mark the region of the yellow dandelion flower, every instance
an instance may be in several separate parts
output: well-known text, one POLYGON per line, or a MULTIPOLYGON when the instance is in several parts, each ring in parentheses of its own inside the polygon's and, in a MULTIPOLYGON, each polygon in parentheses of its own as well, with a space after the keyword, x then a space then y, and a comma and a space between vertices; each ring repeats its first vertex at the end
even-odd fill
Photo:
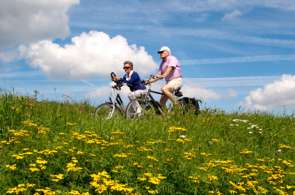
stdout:
POLYGON ((278 174, 274 174, 270 176, 267 178, 267 181, 271 184, 276 184, 277 182, 282 183, 283 182, 282 179, 284 176, 285 175, 278 174))
POLYGON ((147 155, 149 156, 145 157, 149 160, 158 162, 158 159, 156 157, 152 156, 147 155))
POLYGON ((147 178, 145 177, 137 177, 137 181, 138 180, 142 182, 147 180, 147 178))
POLYGON ((218 179, 218 177, 214 175, 208 175, 207 179, 211 182, 219 180, 218 179))
POLYGON ((186 137, 183 138, 182 136, 181 138, 177 138, 176 141, 178 143, 183 144, 189 142, 193 141, 189 138, 184 138, 186 137))
POLYGON ((124 148, 134 148, 136 146, 132 144, 126 144, 128 145, 123 145, 124 148))
POLYGON ((35 128, 39 126, 31 120, 24 120, 26 121, 22 121, 22 124, 28 127, 32 127, 35 128))
POLYGON ((187 177, 191 180, 192 180, 193 183, 199 183, 200 181, 200 177, 198 176, 191 176, 187 177))
POLYGON ((103 184, 97 184, 95 187, 95 191, 100 194, 101 194, 107 191, 108 188, 106 188, 108 187, 103 184))
POLYGON ((119 131, 113 131, 110 133, 114 136, 118 136, 126 134, 125 132, 119 131))
POLYGON ((236 194, 239 193, 234 190, 229 190, 229 194, 236 194))
POLYGON ((181 127, 172 126, 168 128, 168 132, 171 133, 179 132, 183 132, 187 131, 187 129, 182 127, 181 127))
POLYGON ((233 187, 235 189, 241 192, 246 192, 247 190, 243 187, 243 183, 237 184, 233 183, 235 182, 230 181, 229 182, 233 187))
POLYGON ((5 192, 8 194, 23 194, 21 193, 25 192, 30 188, 34 187, 36 185, 34 184, 29 183, 25 183, 23 184, 19 184, 16 186, 12 188, 10 188, 5 192))
POLYGON ((258 183, 259 182, 255 181, 248 180, 247 182, 247 186, 250 188, 255 189, 255 187, 258 183))
POLYGON ((220 143, 220 140, 216 138, 212 138, 211 141, 212 143, 216 144, 220 143))
POLYGON ((66 121, 66 125, 69 126, 74 126, 78 123, 67 122, 66 121))
POLYGON ((286 189, 288 190, 295 189, 295 185, 289 186, 291 185, 286 185, 286 189))
POLYGON ((260 186, 257 187, 257 192, 261 194, 267 194, 269 191, 266 189, 260 186))
POLYGON ((43 159, 39 158, 37 158, 36 163, 38 164, 42 164, 43 165, 47 164, 47 161, 43 159))
POLYGON ((148 180, 148 182, 154 184, 154 185, 158 185, 162 182, 161 181, 159 178, 155 177, 150 177, 148 180))
POLYGON ((130 156, 132 154, 128 153, 116 153, 118 154, 114 154, 113 157, 118 158, 126 158, 130 156))
POLYGON ((51 130, 49 128, 45 127, 44 127, 40 126, 42 127, 37 127, 37 133, 40 134, 45 134, 49 132, 51 130))
POLYGON ((141 147, 137 148, 138 151, 143 152, 149 152, 153 150, 150 148, 148 148, 144 146, 139 146, 141 147))
POLYGON ((68 164, 67 162, 66 169, 69 173, 70 171, 75 172, 82 170, 82 168, 75 165, 78 165, 75 163, 69 162, 68 164))
POLYGON ((35 167, 29 167, 29 170, 32 172, 39 172, 41 170, 39 168, 35 167))
POLYGON ((204 157, 207 157, 211 155, 211 154, 203 152, 201 152, 200 155, 204 157))
POLYGON ((23 156, 19 155, 12 155, 16 160, 20 160, 24 158, 23 156))
POLYGON ((53 190, 48 187, 43 188, 45 189, 37 189, 34 191, 39 192, 43 193, 41 194, 49 195, 53 195, 57 194, 53 191, 51 191, 53 190))
POLYGON ((18 169, 16 168, 16 164, 12 164, 10 165, 6 165, 5 167, 9 169, 14 171, 14 170, 18 169))
POLYGON ((282 160, 284 161, 280 162, 286 166, 290 167, 294 167, 293 162, 292 160, 282 160))
POLYGON ((121 172, 124 168, 124 166, 120 165, 115 166, 112 170, 112 172, 117 173, 121 172))
POLYGON ((143 174, 145 175, 143 176, 148 177, 152 177, 154 175, 152 173, 148 172, 143 174))
POLYGON ((143 168, 143 165, 139 164, 141 163, 135 162, 134 161, 133 166, 135 166, 137 168, 143 168))
POLYGON ((148 193, 151 194, 158 194, 159 193, 157 189, 151 190, 152 189, 148 190, 148 193))
POLYGON ((244 150, 240 151, 240 154, 246 155, 250 154, 254 154, 252 153, 254 152, 247 149, 242 149, 244 150))
POLYGON ((59 181, 64 179, 64 174, 60 174, 62 173, 58 174, 51 174, 50 176, 51 180, 55 182, 59 182, 59 181))
POLYGON ((191 152, 184 152, 184 158, 188 160, 191 160, 196 157, 196 153, 193 151, 191 152))
POLYGON ((293 148, 289 145, 285 144, 279 144, 279 149, 291 149, 293 148))

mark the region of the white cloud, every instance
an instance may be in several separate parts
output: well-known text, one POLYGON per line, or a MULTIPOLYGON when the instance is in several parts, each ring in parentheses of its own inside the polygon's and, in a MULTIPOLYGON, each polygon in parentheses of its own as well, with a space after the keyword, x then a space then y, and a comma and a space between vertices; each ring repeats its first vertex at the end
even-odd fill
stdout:
POLYGON ((20 0, 5 0, 0 2, 0 49, 2 49, 14 47, 20 44, 24 44, 44 39, 61 38, 67 36, 69 32, 67 10, 72 6, 79 3, 79 0, 32 0, 28 1, 20 0))
POLYGON ((207 89, 203 87, 192 82, 191 81, 190 79, 185 79, 183 83, 183 86, 181 90, 183 92, 184 96, 190 97, 194 97, 203 100, 217 100, 221 98, 221 95, 210 89, 207 89))
POLYGON ((12 50, 8 51, 8 50, 6 51, 1 52, 0 50, 0 60, 2 60, 4 62, 9 62, 14 59, 18 57, 18 53, 16 51, 12 50))
POLYGON ((238 10, 235 10, 231 12, 224 15, 224 18, 223 16, 222 20, 227 21, 228 20, 232 20, 237 18, 241 16, 242 16, 242 12, 238 10))
POLYGON ((107 94, 108 96, 111 92, 111 87, 109 86, 100 86, 96 87, 96 89, 92 90, 86 94, 87 97, 92 98, 102 97, 106 97, 105 99, 107 100, 107 94))
POLYGON ((189 1, 185 1, 188 3, 182 3, 184 2, 180 0, 173 3, 172 2, 170 7, 172 7, 186 11, 194 11, 198 12, 213 11, 228 10, 236 8, 249 8, 257 6, 260 7, 266 7, 279 9, 284 10, 294 10, 295 8, 295 4, 294 0, 246 0, 248 1, 242 0, 211 0, 197 1, 193 0, 189 1))
POLYGON ((241 43, 251 44, 258 45, 265 45, 270 46, 287 47, 294 48, 295 46, 295 41, 291 39, 279 39, 267 38, 249 35, 245 35, 237 33, 227 31, 223 31, 211 29, 203 29, 185 28, 180 30, 176 28, 166 28, 166 31, 169 30, 170 34, 176 36, 174 35, 181 36, 192 36, 197 38, 208 39, 216 40, 229 41, 241 43))
MULTIPOLYGON (((104 85, 95 87, 95 89, 91 91, 89 91, 86 95, 86 97, 91 98, 98 98, 102 97, 106 100, 109 100, 109 98, 112 94, 112 90, 111 85, 112 85, 111 83, 108 85, 104 85)), ((125 101, 130 91, 130 89, 125 85, 121 87, 121 90, 117 91, 121 96, 122 99, 123 97, 125 101)))
POLYGON ((246 109, 253 110, 260 110, 264 111, 271 110, 277 108, 281 108, 287 106, 288 108, 293 107, 295 107, 295 76, 293 75, 283 75, 280 79, 273 82, 264 86, 263 88, 259 88, 253 91, 251 91, 242 104, 246 109))
POLYGON ((225 77, 197 78, 185 78, 185 82, 189 84, 191 83, 193 84, 197 84, 203 87, 208 88, 220 88, 227 89, 225 88, 235 89, 253 87, 257 88, 257 87, 266 85, 266 84, 271 82, 276 79, 280 79, 280 76, 246 76, 242 77, 225 77))
POLYGON ((239 63, 260 62, 266 62, 271 61, 269 62, 280 61, 294 61, 295 59, 295 54, 276 54, 278 55, 272 54, 274 55, 265 55, 247 56, 233 57, 219 58, 199 59, 182 60, 182 63, 185 65, 199 65, 216 64, 220 64, 239 63))
POLYGON ((129 60, 133 61, 135 70, 141 74, 146 74, 152 71, 156 66, 156 64, 151 56, 145 51, 144 47, 138 47, 135 45, 128 45, 127 41, 124 37, 119 35, 112 38, 107 34, 102 32, 91 31, 88 33, 83 33, 79 36, 73 37, 71 43, 64 46, 59 45, 50 41, 42 41, 33 44, 29 47, 24 47, 20 48, 22 56, 30 61, 33 68, 39 69, 47 75, 51 77, 60 78, 83 79, 91 76, 104 75, 108 74, 113 71, 116 72, 122 72, 122 64, 125 60, 129 60))
POLYGON ((237 91, 233 89, 229 89, 228 92, 228 96, 229 98, 236 97, 238 96, 238 92, 237 91))

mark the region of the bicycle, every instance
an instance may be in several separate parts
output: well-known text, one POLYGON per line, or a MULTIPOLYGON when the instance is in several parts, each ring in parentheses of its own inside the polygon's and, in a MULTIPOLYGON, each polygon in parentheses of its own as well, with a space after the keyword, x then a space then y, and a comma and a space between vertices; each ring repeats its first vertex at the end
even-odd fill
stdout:
MULTIPOLYGON (((122 99, 119 93, 123 84, 118 82, 114 82, 114 85, 112 85, 112 91, 108 101, 105 102, 96 107, 95 112, 95 118, 101 118, 110 119, 115 116, 120 116, 124 115, 125 111, 124 104, 122 99)), ((111 75, 112 79, 115 75, 116 76, 112 71, 111 75)))
MULTIPOLYGON (((161 116, 164 112, 163 109, 160 104, 156 101, 152 95, 152 93, 160 95, 164 95, 162 92, 151 90, 151 86, 150 84, 146 84, 147 87, 148 85, 148 90, 146 94, 143 96, 138 98, 137 100, 142 108, 142 113, 138 113, 136 107, 134 107, 134 102, 130 101, 126 108, 126 117, 129 118, 134 118, 143 115, 148 111, 152 111, 152 113, 160 114, 161 116)), ((173 94, 179 103, 181 109, 183 114, 192 111, 197 115, 200 111, 200 106, 201 100, 193 98, 183 96, 182 92, 180 87, 173 92, 173 94)), ((169 107, 171 108, 168 108, 168 111, 172 111, 173 107, 169 107)), ((144 80, 143 83, 147 83, 144 80)), ((153 75, 150 76, 153 77, 153 75)))
MULTIPOLYGON (((126 118, 133 118, 138 117, 143 115, 147 115, 149 113, 155 115, 153 114, 162 115, 163 113, 163 111, 158 101, 156 101, 154 97, 153 98, 152 93, 161 94, 163 93, 159 92, 151 90, 151 89, 150 85, 145 85, 149 87, 148 88, 147 93, 141 96, 136 99, 141 107, 141 112, 139 113, 138 114, 137 109, 138 109, 135 103, 135 100, 129 102, 127 106, 126 107, 126 112, 125 110, 126 116, 126 118)), ((145 83, 145 81, 141 81, 144 83, 145 83)))

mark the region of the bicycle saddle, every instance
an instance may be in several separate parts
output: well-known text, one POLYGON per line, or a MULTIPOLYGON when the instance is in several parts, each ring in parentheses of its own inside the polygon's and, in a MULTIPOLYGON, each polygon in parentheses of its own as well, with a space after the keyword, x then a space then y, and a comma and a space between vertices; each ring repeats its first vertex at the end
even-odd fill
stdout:
POLYGON ((174 95, 178 97, 184 96, 182 95, 184 94, 180 91, 181 89, 181 87, 177 88, 174 92, 174 95))

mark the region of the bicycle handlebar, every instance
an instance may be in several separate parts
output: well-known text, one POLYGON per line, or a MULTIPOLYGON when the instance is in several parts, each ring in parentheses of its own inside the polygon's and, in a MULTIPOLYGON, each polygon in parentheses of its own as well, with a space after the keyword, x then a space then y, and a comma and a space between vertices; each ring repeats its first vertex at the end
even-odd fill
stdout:
POLYGON ((123 83, 117 80, 118 81, 114 80, 116 78, 116 74, 113 72, 110 73, 111 79, 112 81, 116 83, 116 85, 111 87, 118 90, 120 90, 123 85, 123 83))

